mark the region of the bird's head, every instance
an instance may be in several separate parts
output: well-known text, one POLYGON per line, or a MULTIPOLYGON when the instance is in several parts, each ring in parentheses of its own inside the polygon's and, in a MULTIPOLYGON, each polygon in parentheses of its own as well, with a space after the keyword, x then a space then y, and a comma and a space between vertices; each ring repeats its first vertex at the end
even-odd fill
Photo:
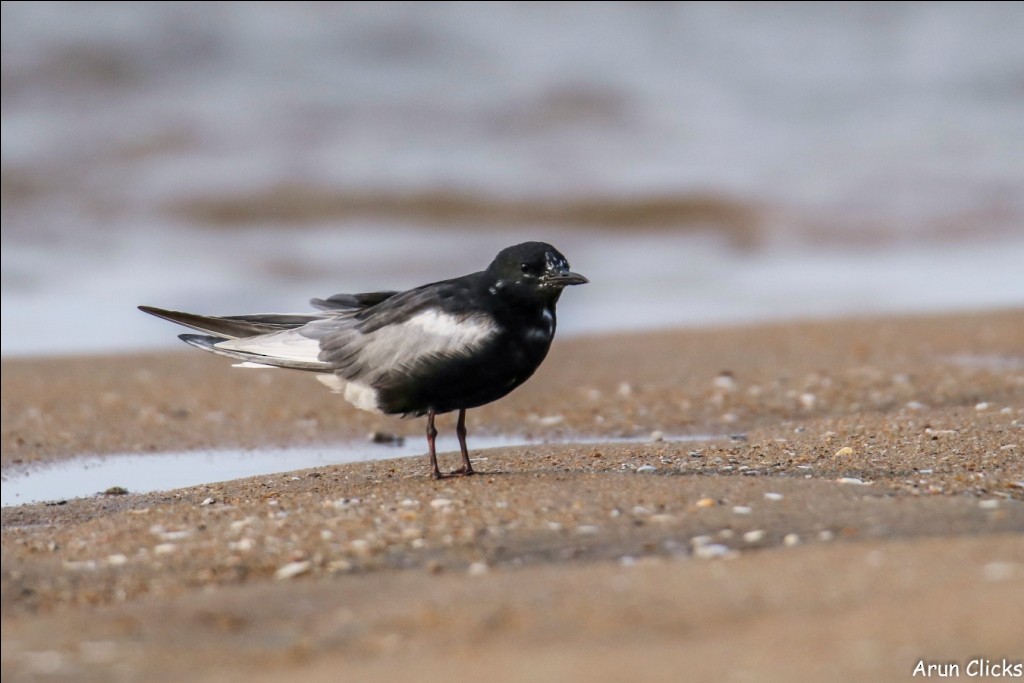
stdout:
POLYGON ((565 286, 588 283, 588 278, 570 271, 568 261, 559 251, 549 244, 541 242, 526 242, 501 250, 487 269, 492 293, 509 296, 556 301, 565 286))

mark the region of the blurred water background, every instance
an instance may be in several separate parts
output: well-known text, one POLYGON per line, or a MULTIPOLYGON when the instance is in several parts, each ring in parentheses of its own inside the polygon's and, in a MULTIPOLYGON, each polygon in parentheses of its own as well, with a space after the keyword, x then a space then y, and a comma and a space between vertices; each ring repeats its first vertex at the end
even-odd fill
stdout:
POLYGON ((502 247, 528 238, 552 241, 593 284, 566 293, 559 326, 567 334, 868 313, 975 309, 1024 303, 1024 3, 566 3, 2 3, 2 352, 5 356, 172 348, 175 329, 134 310, 139 303, 210 313, 304 310, 310 296, 411 286, 480 269, 502 247))

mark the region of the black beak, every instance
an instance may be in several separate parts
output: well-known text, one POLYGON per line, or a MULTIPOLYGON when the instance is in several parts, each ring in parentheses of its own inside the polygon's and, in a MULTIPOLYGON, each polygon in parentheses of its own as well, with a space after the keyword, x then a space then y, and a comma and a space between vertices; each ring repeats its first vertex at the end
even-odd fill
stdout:
POLYGON ((587 278, 579 274, 567 271, 561 272, 549 272, 540 277, 542 284, 561 287, 572 285, 576 285, 585 284, 589 282, 587 278))

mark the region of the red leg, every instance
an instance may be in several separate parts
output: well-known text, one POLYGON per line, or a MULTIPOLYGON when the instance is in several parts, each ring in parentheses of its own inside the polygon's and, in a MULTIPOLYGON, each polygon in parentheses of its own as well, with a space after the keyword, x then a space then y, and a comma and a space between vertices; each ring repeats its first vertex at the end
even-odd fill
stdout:
POLYGON ((467 431, 465 424, 465 417, 466 413, 465 409, 460 409, 457 424, 456 431, 460 446, 463 463, 463 467, 459 470, 455 471, 454 474, 471 475, 475 473, 470 460, 466 440, 467 431))
POLYGON ((434 423, 435 414, 432 410, 428 412, 428 419, 426 433, 428 443, 430 464, 432 469, 432 477, 439 480, 442 476, 439 469, 436 455, 435 444, 437 433, 434 423))

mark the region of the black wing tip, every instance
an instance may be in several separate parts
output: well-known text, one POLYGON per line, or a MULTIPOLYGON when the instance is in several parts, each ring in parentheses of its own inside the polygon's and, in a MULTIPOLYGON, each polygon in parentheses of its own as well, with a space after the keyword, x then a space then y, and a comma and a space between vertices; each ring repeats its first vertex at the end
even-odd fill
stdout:
POLYGON ((176 315, 180 315, 180 313, 176 311, 147 305, 138 305, 137 309, 150 315, 173 322, 178 322, 175 318, 176 315))
POLYGON ((315 298, 310 300, 310 304, 321 310, 349 310, 364 309, 380 303, 394 296, 400 292, 393 290, 352 294, 336 294, 325 299, 315 298))

